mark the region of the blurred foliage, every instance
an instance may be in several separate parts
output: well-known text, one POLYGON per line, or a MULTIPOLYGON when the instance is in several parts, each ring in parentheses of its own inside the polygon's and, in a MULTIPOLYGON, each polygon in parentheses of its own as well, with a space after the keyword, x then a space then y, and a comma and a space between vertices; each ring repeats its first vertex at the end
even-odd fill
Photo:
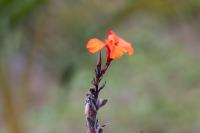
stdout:
POLYGON ((0 0, 0 132, 5 133, 51 133, 85 132, 85 123, 82 111, 85 94, 90 84, 96 59, 96 55, 89 55, 85 49, 85 45, 88 39, 93 37, 104 38, 108 29, 112 29, 131 42, 136 50, 136 54, 132 57, 128 58, 124 57, 112 63, 110 70, 105 78, 108 84, 101 97, 109 98, 109 103, 100 113, 100 119, 109 123, 104 132, 126 133, 139 132, 143 130, 144 133, 199 133, 200 129, 200 109, 198 104, 200 93, 200 56, 199 52, 200 48, 199 42, 200 28, 200 0, 194 0, 181 1, 167 0, 93 0, 0 0))

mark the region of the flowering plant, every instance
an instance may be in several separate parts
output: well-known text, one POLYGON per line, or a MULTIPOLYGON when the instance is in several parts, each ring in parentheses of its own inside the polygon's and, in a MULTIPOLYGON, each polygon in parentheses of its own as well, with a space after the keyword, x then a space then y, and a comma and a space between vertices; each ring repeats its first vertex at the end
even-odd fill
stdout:
POLYGON ((123 54, 128 53, 128 55, 132 55, 134 53, 134 49, 132 47, 130 43, 124 40, 118 36, 112 31, 109 31, 106 39, 105 42, 102 41, 96 38, 90 39, 87 44, 86 48, 90 53, 94 53, 99 52, 98 54, 98 58, 95 70, 95 76, 92 81, 92 86, 86 96, 85 110, 85 114, 87 126, 87 133, 101 133, 103 130, 104 125, 100 125, 97 118, 97 111, 107 103, 107 99, 99 99, 99 94, 101 90, 105 87, 105 81, 101 86, 100 83, 104 74, 105 74, 109 67, 112 61, 122 56, 123 54), (102 56, 101 51, 102 47, 106 49, 106 62, 102 67, 102 56))

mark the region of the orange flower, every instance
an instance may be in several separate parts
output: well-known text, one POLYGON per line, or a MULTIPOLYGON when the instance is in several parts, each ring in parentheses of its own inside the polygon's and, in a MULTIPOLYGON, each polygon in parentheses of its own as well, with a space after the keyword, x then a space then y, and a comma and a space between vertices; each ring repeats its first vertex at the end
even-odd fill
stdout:
POLYGON ((104 47, 106 48, 107 58, 112 60, 121 57, 124 53, 128 53, 129 56, 133 54, 134 52, 134 50, 129 42, 127 42, 121 38, 116 35, 113 31, 109 31, 109 32, 106 39, 105 43, 100 40, 96 38, 90 39, 87 44, 86 48, 87 48, 89 52, 94 53, 98 52, 100 50, 104 47))

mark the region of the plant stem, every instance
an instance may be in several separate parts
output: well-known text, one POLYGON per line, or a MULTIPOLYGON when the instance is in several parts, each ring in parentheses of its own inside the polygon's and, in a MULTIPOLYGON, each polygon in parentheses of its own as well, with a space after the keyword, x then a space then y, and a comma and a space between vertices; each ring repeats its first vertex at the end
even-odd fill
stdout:
POLYGON ((103 106, 107 103, 107 101, 106 99, 102 100, 103 99, 98 99, 100 91, 105 87, 105 82, 104 84, 100 86, 100 82, 103 76, 106 72, 107 71, 110 64, 111 60, 107 60, 107 61, 103 68, 101 68, 102 62, 101 52, 100 50, 98 57, 98 59, 95 71, 95 76, 92 81, 92 83, 93 87, 89 89, 91 90, 89 92, 86 96, 85 113, 86 120, 87 126, 87 133, 101 133, 103 131, 103 127, 106 125, 100 125, 98 121, 97 114, 99 108, 103 106))

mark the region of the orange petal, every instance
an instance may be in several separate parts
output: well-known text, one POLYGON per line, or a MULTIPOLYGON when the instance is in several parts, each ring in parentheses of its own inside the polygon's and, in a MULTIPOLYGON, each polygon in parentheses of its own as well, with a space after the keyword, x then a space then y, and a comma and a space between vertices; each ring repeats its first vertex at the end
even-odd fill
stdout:
POLYGON ((129 56, 133 54, 134 52, 134 50, 129 42, 126 41, 121 38, 119 38, 119 41, 118 46, 119 46, 125 49, 126 51, 126 53, 127 51, 129 56))
POLYGON ((90 39, 87 44, 86 48, 87 48, 89 52, 94 53, 98 51, 104 47, 105 45, 105 43, 104 43, 100 40, 96 38, 92 38, 94 39, 90 39))
POLYGON ((109 49, 112 51, 114 45, 115 48, 117 46, 122 48, 120 49, 124 52, 128 52, 128 54, 129 56, 133 54, 134 53, 134 49, 132 47, 130 43, 124 40, 115 34, 115 32, 111 31, 109 31, 108 34, 107 38, 106 43, 109 49))
POLYGON ((117 39, 117 37, 115 33, 114 33, 111 29, 108 33, 106 40, 106 43, 109 45, 114 45, 116 43, 117 39))
POLYGON ((111 52, 113 50, 118 42, 118 39, 115 33, 114 33, 111 29, 108 33, 106 40, 106 44, 107 46, 110 50, 111 52))
POLYGON ((116 47, 110 52, 110 57, 111 59, 115 59, 120 57, 124 54, 124 50, 122 48, 116 47))
POLYGON ((112 39, 114 36, 114 39, 116 35, 115 32, 114 33, 111 29, 110 31, 108 31, 107 39, 109 40, 110 36, 112 39))

